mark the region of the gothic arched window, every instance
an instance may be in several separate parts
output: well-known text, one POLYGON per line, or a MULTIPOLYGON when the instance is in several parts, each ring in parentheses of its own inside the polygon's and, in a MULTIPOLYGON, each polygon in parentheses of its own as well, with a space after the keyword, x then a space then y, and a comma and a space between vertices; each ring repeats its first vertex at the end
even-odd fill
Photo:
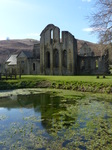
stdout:
POLYGON ((35 63, 33 63, 33 71, 35 71, 35 63))
POLYGON ((63 67, 67 68, 67 52, 68 51, 64 50, 62 56, 62 61, 63 67))
POLYGON ((49 68, 50 68, 50 52, 47 52, 46 55, 46 67, 49 68))
POLYGON ((50 33, 50 42, 52 45, 53 41, 53 30, 51 28, 50 33))
POLYGON ((59 67, 59 53, 57 49, 54 49, 53 57, 54 67, 57 68, 59 67))

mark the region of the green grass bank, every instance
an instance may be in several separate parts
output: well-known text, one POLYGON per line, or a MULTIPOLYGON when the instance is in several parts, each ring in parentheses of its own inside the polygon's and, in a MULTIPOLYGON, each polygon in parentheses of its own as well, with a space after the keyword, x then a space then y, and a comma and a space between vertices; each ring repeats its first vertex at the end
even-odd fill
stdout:
POLYGON ((20 77, 22 78, 20 80, 18 76, 16 80, 14 79, 4 80, 0 80, 0 90, 18 89, 23 88, 48 88, 63 89, 79 91, 84 92, 104 93, 112 93, 112 76, 106 76, 104 79, 103 76, 99 76, 99 78, 98 78, 95 76, 51 76, 33 75, 24 75, 20 77))

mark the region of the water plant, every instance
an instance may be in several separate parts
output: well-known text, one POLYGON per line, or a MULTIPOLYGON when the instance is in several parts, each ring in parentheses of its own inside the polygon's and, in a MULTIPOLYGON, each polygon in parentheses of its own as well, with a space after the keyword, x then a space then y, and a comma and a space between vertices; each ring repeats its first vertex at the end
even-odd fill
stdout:
MULTIPOLYGON (((73 149, 81 149, 85 150, 98 149, 102 148, 102 150, 111 149, 112 133, 112 98, 110 95, 96 94, 89 94, 71 91, 66 92, 62 90, 50 90, 52 89, 46 90, 44 88, 42 94, 32 94, 30 89, 29 95, 22 96, 20 95, 17 96, 17 99, 11 100, 10 97, 0 100, 0 106, 4 105, 5 109, 0 109, 1 114, 0 117, 0 148, 5 149, 17 149, 17 150, 21 149, 25 150, 34 149, 50 150, 54 149, 59 150, 64 149, 62 150, 73 149), (9 114, 14 114, 11 116, 7 115, 9 114), (6 113, 5 108, 8 108, 6 113), (18 114, 16 118, 16 113, 18 114), (10 116, 12 119, 10 120, 10 116), (15 113, 12 112, 15 111, 15 113)), ((34 93, 37 91, 34 89, 34 93)))

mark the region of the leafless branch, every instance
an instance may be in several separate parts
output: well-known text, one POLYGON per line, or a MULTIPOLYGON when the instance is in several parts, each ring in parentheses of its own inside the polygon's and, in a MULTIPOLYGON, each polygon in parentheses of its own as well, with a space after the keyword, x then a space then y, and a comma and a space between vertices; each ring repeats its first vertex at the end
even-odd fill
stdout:
POLYGON ((95 12, 92 12, 88 18, 90 22, 90 27, 94 29, 93 30, 92 32, 94 33, 98 33, 98 34, 100 41, 102 41, 104 43, 109 44, 107 43, 112 43, 112 0, 97 0, 95 4, 95 12))

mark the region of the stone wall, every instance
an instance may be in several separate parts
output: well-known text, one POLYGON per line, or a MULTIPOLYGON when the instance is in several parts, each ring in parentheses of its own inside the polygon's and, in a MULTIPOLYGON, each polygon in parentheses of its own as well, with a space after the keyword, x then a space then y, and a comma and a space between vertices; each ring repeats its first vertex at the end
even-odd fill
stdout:
POLYGON ((34 44, 33 49, 33 58, 38 59, 40 59, 40 43, 36 44, 34 44))
POLYGON ((30 58, 28 58, 24 56, 22 57, 18 57, 17 62, 18 70, 18 74, 22 74, 27 75, 34 74, 37 75, 35 74, 40 74, 40 59, 30 58))
POLYGON ((73 35, 69 32, 67 31, 63 31, 62 34, 62 39, 60 39, 60 29, 57 27, 51 24, 50 24, 43 30, 41 34, 40 45, 40 68, 41 74, 56 75, 72 75, 76 74, 77 58, 77 42, 73 35))
POLYGON ((3 73, 4 75, 5 71, 5 63, 0 63, 0 73, 3 73))
POLYGON ((25 75, 29 74, 29 70, 30 68, 28 64, 28 59, 25 57, 18 57, 17 62, 18 74, 27 74, 25 75))
POLYGON ((35 74, 40 74, 40 60, 38 59, 33 59, 35 58, 31 59, 28 59, 29 73, 30 74, 37 75, 35 74))
POLYGON ((77 68, 78 68, 77 72, 80 76, 81 74, 84 75, 82 74, 91 75, 96 75, 94 74, 98 75, 103 74, 107 74, 109 73, 109 69, 108 58, 106 55, 101 56, 103 57, 99 56, 93 56, 95 57, 89 56, 86 57, 82 56, 78 56, 78 64, 77 68))
POLYGON ((84 43, 80 49, 79 53, 78 55, 77 48, 77 41, 71 33, 67 31, 62 31, 62 36, 60 39, 60 29, 56 26, 52 24, 49 24, 41 33, 40 43, 36 44, 34 44, 33 50, 31 53, 25 52, 24 51, 19 54, 17 58, 17 66, 18 74, 32 74, 57 75, 77 75, 77 74, 81 75, 86 74, 86 75, 95 74, 105 74, 109 73, 109 64, 108 60, 109 56, 108 51, 105 51, 104 55, 100 56, 95 56, 94 53, 88 45, 87 43, 84 43))
POLYGON ((86 43, 84 43, 80 50, 78 57, 78 61, 77 72, 79 74, 88 74, 86 75, 93 74, 108 74, 109 72, 109 57, 108 50, 106 50, 104 54, 102 55, 104 56, 95 56, 94 57, 93 52, 86 43))

